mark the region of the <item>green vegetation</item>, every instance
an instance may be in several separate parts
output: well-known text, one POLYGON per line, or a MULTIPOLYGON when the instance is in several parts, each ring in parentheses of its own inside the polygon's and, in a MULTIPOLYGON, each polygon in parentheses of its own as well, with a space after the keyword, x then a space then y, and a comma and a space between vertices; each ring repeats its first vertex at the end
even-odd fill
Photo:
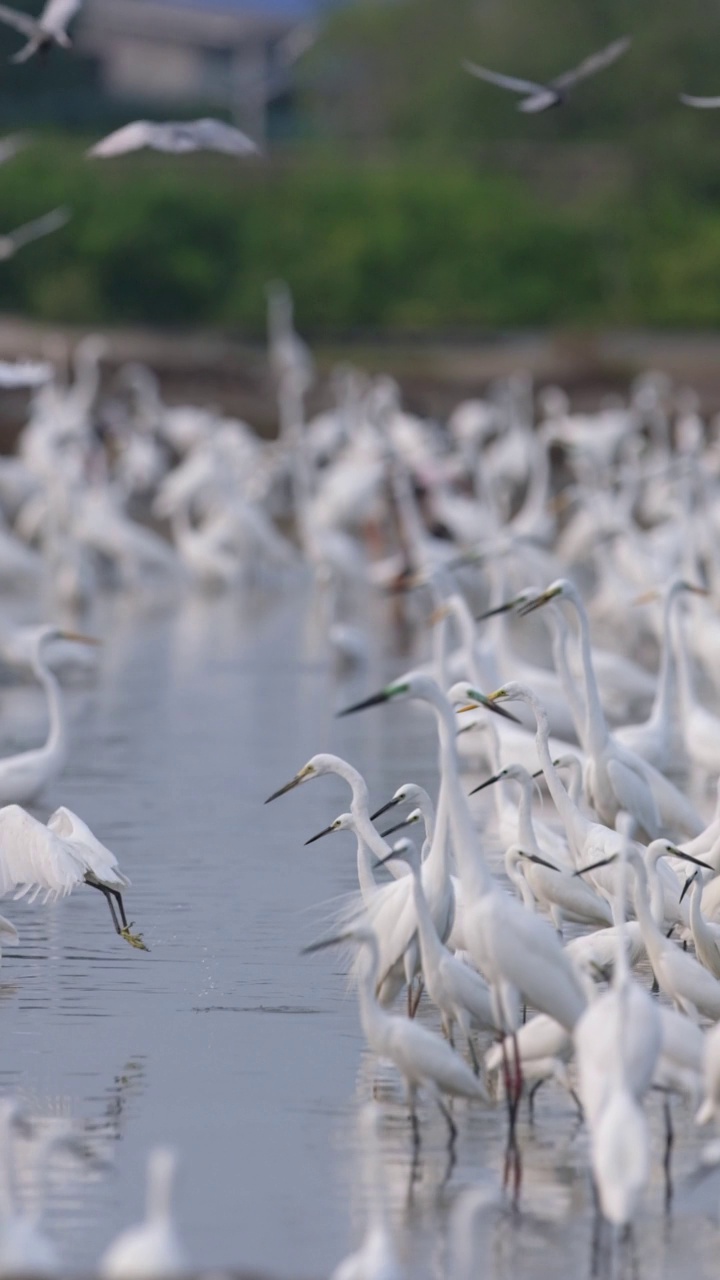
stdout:
POLYGON ((281 276, 294 288, 300 325, 310 333, 459 331, 545 325, 590 327, 608 325, 709 326, 720 324, 720 113, 696 113, 679 106, 676 92, 720 93, 720 8, 711 0, 635 0, 630 18, 622 0, 392 0, 365 0, 336 14, 305 66, 296 142, 267 161, 238 164, 224 159, 141 156, 104 164, 83 159, 85 139, 69 134, 44 139, 1 170, 2 231, 64 201, 75 210, 69 227, 1 265, 2 307, 52 321, 221 325, 251 335, 263 332, 266 281, 281 276), (616 67, 580 87, 567 108, 530 119, 517 113, 513 98, 464 74, 458 64, 463 55, 518 74, 549 76, 627 29, 636 37, 634 47, 616 67))

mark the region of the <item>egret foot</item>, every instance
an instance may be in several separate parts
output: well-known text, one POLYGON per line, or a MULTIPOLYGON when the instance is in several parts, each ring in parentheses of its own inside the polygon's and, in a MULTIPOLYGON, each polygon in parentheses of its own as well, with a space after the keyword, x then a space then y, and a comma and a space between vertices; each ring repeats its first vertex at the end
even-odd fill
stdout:
POLYGON ((119 930, 119 935, 133 947, 144 951, 149 952, 149 947, 144 943, 141 933, 134 934, 130 932, 132 925, 126 925, 119 930))

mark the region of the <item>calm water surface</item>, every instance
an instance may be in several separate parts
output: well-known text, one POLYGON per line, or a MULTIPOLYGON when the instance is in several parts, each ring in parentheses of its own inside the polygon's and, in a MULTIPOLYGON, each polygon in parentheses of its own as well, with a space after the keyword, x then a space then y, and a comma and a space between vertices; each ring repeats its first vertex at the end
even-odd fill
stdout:
MULTIPOLYGON (((455 1104, 460 1133, 454 1166, 449 1167, 445 1125, 431 1109, 423 1113, 423 1147, 415 1165, 402 1095, 391 1070, 368 1059, 339 956, 298 957, 301 946, 324 929, 334 900, 356 886, 354 840, 346 833, 303 849, 303 842, 348 807, 348 791, 338 779, 322 779, 264 809, 262 800, 319 749, 344 754, 364 771, 379 805, 405 780, 435 786, 433 725, 424 713, 405 706, 336 722, 333 711, 403 668, 387 654, 358 682, 339 682, 326 658, 306 595, 294 589, 282 597, 191 598, 172 608, 118 598, 102 602, 91 628, 106 639, 96 679, 67 693, 73 744, 68 770, 41 798, 40 817, 62 802, 75 809, 116 853, 133 882, 125 903, 152 951, 142 955, 115 937, 104 900, 87 888, 56 905, 2 904, 21 932, 21 948, 6 951, 0 973, 0 1088, 21 1098, 50 1128, 57 1117, 72 1118, 113 1167, 82 1167, 63 1159, 50 1183, 50 1221, 69 1267, 87 1271, 112 1234, 140 1214, 147 1146, 169 1139, 182 1154, 177 1211, 189 1250, 200 1265, 228 1264, 293 1277, 321 1277, 356 1243, 363 1228, 366 1190, 356 1113, 374 1093, 384 1102, 381 1144, 392 1210, 406 1255, 422 1276, 447 1270, 443 1225, 458 1190, 479 1181, 493 1198, 502 1184, 505 1113, 455 1104)), ((602 1270, 604 1256, 594 1248, 586 1137, 563 1090, 549 1083, 538 1096, 534 1128, 523 1116, 524 1181, 519 1216, 499 1202, 480 1216, 476 1231, 478 1270, 496 1277, 590 1275, 602 1270)), ((670 1217, 663 1212, 661 1105, 651 1100, 655 1173, 640 1223, 615 1265, 633 1276, 716 1275, 718 1183, 690 1193, 681 1188, 700 1151, 688 1110, 677 1103, 676 1202, 670 1217)), ((41 699, 24 690, 16 696, 40 728, 41 699)), ((33 1149, 30 1143, 20 1152, 31 1177, 33 1149)))

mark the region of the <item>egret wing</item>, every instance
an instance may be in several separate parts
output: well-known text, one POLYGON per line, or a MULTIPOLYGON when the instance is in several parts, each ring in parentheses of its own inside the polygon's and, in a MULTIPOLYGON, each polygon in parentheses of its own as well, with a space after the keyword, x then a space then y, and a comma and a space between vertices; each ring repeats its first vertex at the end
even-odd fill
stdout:
POLYGON ((258 154, 259 149, 256 143, 242 131, 222 121, 211 118, 202 118, 193 123, 192 129, 195 134, 198 147, 206 149, 211 149, 229 154, 240 155, 258 154))
POLYGON ((124 126, 108 135, 90 148, 86 154, 91 157, 108 158, 134 151, 152 144, 156 126, 147 121, 139 120, 124 126))
POLYGON ((55 811, 48 820, 47 828, 70 846, 87 871, 91 872, 102 883, 121 888, 128 887, 131 882, 120 870, 115 855, 101 843, 83 820, 71 810, 63 806, 55 811))
POLYGON ((647 782, 628 765, 617 759, 611 759, 607 764, 607 773, 620 808, 626 811, 638 820, 650 838, 657 838, 662 832, 662 823, 658 807, 647 782))
POLYGON ((0 3, 0 22, 3 22, 17 30, 27 37, 31 37, 37 33, 37 25, 35 21, 26 14, 20 12, 0 3))
POLYGON ((561 90, 566 90, 581 80, 595 74, 609 66, 623 55, 629 49, 631 42, 630 37, 622 37, 612 42, 601 50, 588 56, 575 68, 555 78, 551 83, 554 88, 561 90))
POLYGON ((699 109, 716 109, 720 108, 720 96, 700 97, 680 93, 679 98, 684 105, 699 109))
POLYGON ((81 6, 82 0, 48 0, 40 16, 38 23, 44 30, 53 33, 60 31, 64 31, 81 6))
POLYGON ((519 94, 535 94, 543 91, 547 87, 538 83, 492 71, 468 60, 463 60, 462 67, 472 75, 494 85, 519 94))
POLYGON ((33 241, 63 227, 70 219, 70 210, 64 207, 59 207, 46 214, 25 224, 9 233, 7 238, 11 240, 16 250, 33 241))
POLYGON ((84 879, 84 867, 67 844, 18 805, 10 805, 0 809, 0 898, 20 888, 26 891, 33 889, 46 890, 50 895, 59 896, 67 894, 84 879))

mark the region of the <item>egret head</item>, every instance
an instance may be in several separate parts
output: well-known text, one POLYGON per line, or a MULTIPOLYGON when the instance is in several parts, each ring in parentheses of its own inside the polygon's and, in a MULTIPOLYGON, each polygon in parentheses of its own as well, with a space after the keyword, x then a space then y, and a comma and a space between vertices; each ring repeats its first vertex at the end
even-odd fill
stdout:
POLYGON ((539 593, 537 587, 529 587, 524 589, 512 598, 501 604, 482 613, 476 617, 476 621, 480 622, 505 613, 514 610, 522 611, 526 605, 537 598, 539 593))
POLYGON ((576 589, 568 579, 558 579, 538 595, 526 602, 519 610, 521 616, 525 616, 537 609, 554 600, 567 599, 575 600, 577 596, 576 589))
POLYGON ((424 795, 423 789, 412 783, 408 783, 399 787, 387 803, 371 814, 371 820, 373 821, 392 808, 405 803, 416 803, 422 799, 424 795))
POLYGON ((418 808, 410 812, 407 817, 382 833, 384 839, 398 831, 422 821, 423 817, 422 811, 418 808))
POLYGON ((300 785, 314 778, 328 774, 337 772, 338 757, 327 754, 319 754, 312 757, 298 772, 291 780, 269 796, 265 802, 267 804, 285 794, 300 785))
POLYGON ((306 846, 329 834, 339 831, 356 831, 355 819, 351 813, 343 813, 336 818, 329 826, 322 830, 312 837, 305 841, 306 846))

